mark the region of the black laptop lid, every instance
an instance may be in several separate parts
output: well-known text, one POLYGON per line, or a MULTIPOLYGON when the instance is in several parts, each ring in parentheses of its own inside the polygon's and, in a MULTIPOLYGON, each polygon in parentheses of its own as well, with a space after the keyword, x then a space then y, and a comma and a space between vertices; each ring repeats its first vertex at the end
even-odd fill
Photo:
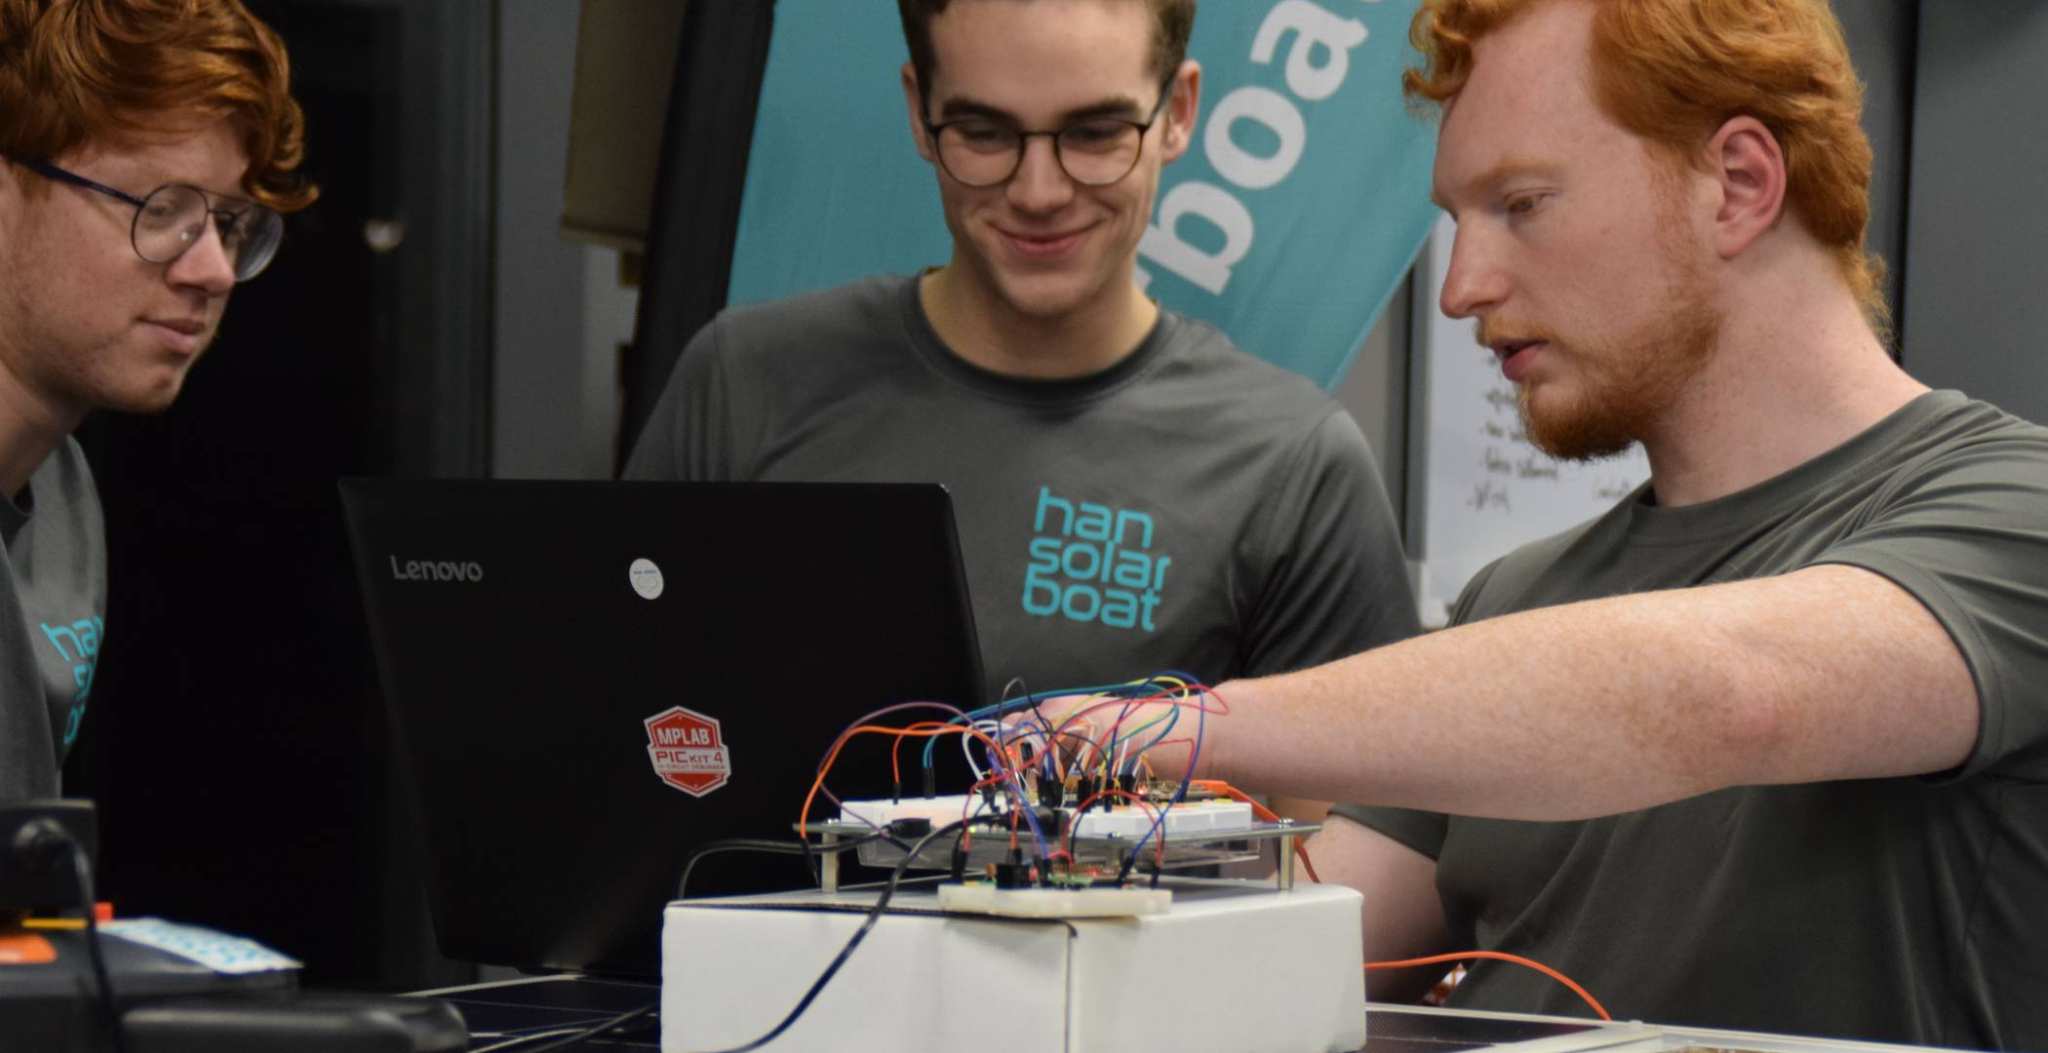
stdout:
MULTIPOLYGON (((424 822, 437 941, 449 957, 515 966, 658 976, 660 914, 693 847, 724 837, 793 838, 791 826, 828 744, 855 717, 893 703, 937 699, 971 709, 983 682, 947 492, 935 485, 741 484, 357 480, 340 483, 384 691, 424 822)), ((797 860, 714 867, 712 856, 692 875, 690 894, 747 891, 804 882, 797 860)), ((834 789, 870 796, 889 792, 885 741, 835 768, 834 789)), ((904 748, 906 774, 917 770, 912 747, 904 748)))

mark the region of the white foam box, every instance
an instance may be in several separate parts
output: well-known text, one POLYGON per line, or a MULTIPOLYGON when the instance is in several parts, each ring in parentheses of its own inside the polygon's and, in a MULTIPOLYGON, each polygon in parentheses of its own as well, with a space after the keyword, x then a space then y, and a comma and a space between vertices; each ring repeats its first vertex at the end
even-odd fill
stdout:
MULTIPOLYGON (((1175 888, 1173 905, 1165 913, 1116 919, 1018 919, 939 914, 931 892, 902 892, 839 973, 796 1022, 766 1049, 888 1053, 973 1049, 978 1053, 1253 1053, 1349 1053, 1366 1043, 1360 895, 1342 886, 1298 885, 1290 891, 1213 884, 1175 888)), ((724 1049, 756 1040, 784 1018, 864 920, 853 908, 874 903, 871 891, 740 897, 671 902, 664 916, 661 1048, 666 1053, 724 1049)))

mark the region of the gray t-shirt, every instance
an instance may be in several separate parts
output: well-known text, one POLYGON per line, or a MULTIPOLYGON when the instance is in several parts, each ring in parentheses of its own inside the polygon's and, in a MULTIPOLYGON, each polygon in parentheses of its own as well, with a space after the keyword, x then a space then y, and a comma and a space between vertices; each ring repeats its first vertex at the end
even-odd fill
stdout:
MULTIPOLYGON (((1980 739, 1962 767, 1936 776, 1725 789, 1651 809, 1583 822, 1503 822, 1343 804, 1338 810, 1438 860, 1437 882, 1454 946, 1518 952, 1565 971, 1622 1018, 1972 1048, 2048 1049, 2048 687, 2048 431, 1953 392, 1929 392, 1846 444, 1758 486, 1696 507, 1654 508, 1646 488, 1591 523, 1517 551, 1478 574, 1459 601, 1458 623, 1582 599, 1757 578, 1821 564, 1850 564, 1884 575, 1924 603, 1954 639, 1979 688, 1980 739)), ((1453 997, 1461 1007, 1583 1013, 1574 996, 1533 971, 1490 962, 1475 969, 1453 997)))
POLYGON ((0 499, 0 644, 0 801, 58 796, 61 763, 77 735, 87 705, 105 627, 106 575, 102 514, 91 474, 78 444, 67 438, 33 474, 27 487, 14 500, 0 499))
POLYGON ((1311 383, 1235 350, 1216 329, 1166 312, 1138 350, 1100 374, 1074 380, 1027 381, 982 371, 944 348, 922 311, 914 278, 890 277, 722 314, 692 339, 629 462, 626 478, 660 480, 940 482, 952 492, 991 697, 1016 676, 1032 691, 1116 681, 1164 669, 1184 670, 1210 682, 1313 664, 1411 635, 1417 622, 1400 545, 1371 454, 1352 419, 1311 383))

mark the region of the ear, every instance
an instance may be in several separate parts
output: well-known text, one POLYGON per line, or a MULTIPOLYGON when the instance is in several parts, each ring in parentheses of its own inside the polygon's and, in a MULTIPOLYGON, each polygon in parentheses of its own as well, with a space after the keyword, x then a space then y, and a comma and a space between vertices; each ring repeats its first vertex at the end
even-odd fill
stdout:
POLYGON ((1176 74, 1169 89, 1173 96, 1165 111, 1166 121, 1163 142, 1163 161, 1170 162, 1183 155, 1191 143, 1200 110, 1201 70, 1199 63, 1193 60, 1185 60, 1176 74))
POLYGON ((1780 144, 1764 124, 1747 115, 1731 118, 1711 137, 1705 151, 1709 177, 1715 184, 1721 198, 1713 216, 1714 246, 1723 259, 1737 256, 1777 224, 1785 209, 1786 165, 1780 144))
POLYGON ((900 69, 900 79, 914 142, 920 156, 929 163, 934 160, 933 148, 928 136, 925 121, 926 110, 922 92, 917 81, 915 70, 911 63, 905 62, 900 69))

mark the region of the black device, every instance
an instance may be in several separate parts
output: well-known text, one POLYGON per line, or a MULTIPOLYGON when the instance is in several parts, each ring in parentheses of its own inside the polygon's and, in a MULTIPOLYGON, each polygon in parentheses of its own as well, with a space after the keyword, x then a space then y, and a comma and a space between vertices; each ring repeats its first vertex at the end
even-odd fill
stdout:
POLYGON ((0 804, 0 922, 10 913, 80 909, 84 896, 72 855, 74 845, 88 860, 97 858, 97 826, 95 808, 90 801, 53 799, 0 804))
MULTIPOLYGON (((949 497, 939 485, 347 480, 340 485, 384 694, 423 818, 437 942, 446 956, 512 967, 658 977, 661 914, 692 851, 716 839, 794 837, 792 826, 828 745, 855 717, 891 704, 932 699, 972 709, 984 683, 949 497)), ((801 861, 775 858, 736 870, 707 860, 691 878, 690 895, 762 890, 764 872, 803 885, 801 861)), ((888 795, 888 740, 874 741, 833 776, 841 795, 888 795)), ((904 772, 916 772, 918 743, 904 748, 904 772)))
POLYGON ((0 951, 0 1047, 63 1053, 199 1053, 235 1053, 288 1048, 313 1053, 434 1053, 466 1049, 468 1036, 459 1012, 443 1001, 355 995, 302 995, 296 989, 296 972, 285 970, 225 976, 184 957, 89 928, 33 923, 23 919, 76 918, 91 909, 93 860, 97 846, 97 821, 92 801, 39 799, 0 806, 0 951))

